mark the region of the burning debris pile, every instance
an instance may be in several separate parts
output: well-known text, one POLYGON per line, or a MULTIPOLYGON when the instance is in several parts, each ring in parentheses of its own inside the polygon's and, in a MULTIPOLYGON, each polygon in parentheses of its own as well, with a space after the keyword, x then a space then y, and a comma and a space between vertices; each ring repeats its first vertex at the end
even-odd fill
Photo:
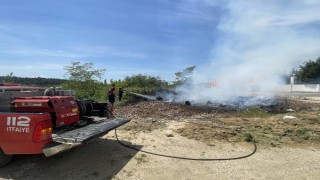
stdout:
POLYGON ((209 106, 216 107, 227 106, 231 108, 239 109, 248 107, 253 106, 272 106, 277 105, 282 103, 282 100, 278 98, 273 97, 245 96, 236 96, 232 98, 224 99, 223 101, 219 100, 216 100, 206 96, 206 99, 199 99, 190 97, 186 97, 183 93, 179 93, 175 91, 161 91, 159 92, 158 92, 154 95, 147 95, 136 93, 131 93, 145 100, 152 101, 159 101, 167 103, 172 103, 189 105, 204 106, 209 106))
POLYGON ((154 95, 147 95, 135 93, 131 93, 141 98, 146 101, 154 101, 171 104, 170 106, 174 105, 177 106, 182 107, 186 105, 188 106, 192 106, 191 111, 197 109, 197 112, 201 111, 209 113, 215 111, 213 112, 220 111, 236 111, 250 107, 258 107, 265 110, 269 112, 283 112, 288 104, 286 99, 282 98, 271 97, 243 96, 238 96, 234 98, 227 100, 223 101, 205 100, 207 101, 199 100, 191 100, 185 99, 180 95, 174 91, 161 91, 163 92, 158 92, 154 95))
POLYGON ((178 120, 182 118, 188 118, 197 115, 201 116, 212 115, 220 117, 226 117, 231 115, 234 115, 247 109, 254 108, 258 109, 267 113, 284 113, 290 108, 298 110, 309 109, 314 105, 306 103, 302 104, 296 101, 281 98, 265 100, 261 100, 261 103, 257 105, 249 106, 250 102, 247 98, 241 98, 237 101, 233 101, 228 104, 228 103, 221 104, 208 102, 207 104, 194 104, 190 105, 186 103, 170 102, 155 100, 157 99, 153 98, 149 101, 141 101, 133 104, 120 107, 116 110, 116 115, 132 119, 137 118, 148 118, 170 120, 178 120))

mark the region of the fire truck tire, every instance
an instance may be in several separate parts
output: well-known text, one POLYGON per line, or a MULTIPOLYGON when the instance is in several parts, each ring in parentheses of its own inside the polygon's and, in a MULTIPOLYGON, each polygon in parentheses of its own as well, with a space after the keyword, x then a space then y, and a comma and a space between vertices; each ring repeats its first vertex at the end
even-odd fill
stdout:
POLYGON ((0 167, 4 166, 10 162, 12 158, 12 156, 11 155, 7 155, 3 152, 1 148, 0 149, 0 167))

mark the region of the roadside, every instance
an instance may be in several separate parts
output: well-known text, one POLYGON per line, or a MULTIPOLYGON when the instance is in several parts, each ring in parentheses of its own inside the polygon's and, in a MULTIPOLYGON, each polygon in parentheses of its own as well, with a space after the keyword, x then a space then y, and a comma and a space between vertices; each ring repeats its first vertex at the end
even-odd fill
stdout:
MULTIPOLYGON (((267 147, 258 145, 258 150, 254 155, 244 159, 228 161, 190 161, 175 159, 170 159, 151 155, 139 152, 118 174, 113 177, 113 179, 317 179, 320 175, 320 164, 319 147, 267 147)), ((199 141, 181 136, 174 130, 181 128, 181 124, 174 121, 169 123, 167 128, 162 130, 157 130, 147 133, 128 134, 122 131, 118 133, 119 138, 124 139, 129 139, 134 144, 143 144, 143 150, 176 156, 190 157, 195 158, 224 158, 242 156, 250 153, 253 149, 252 144, 243 142, 233 143, 225 143, 217 141, 213 143, 209 146, 199 141), (173 137, 167 137, 168 130, 173 132, 173 137)))

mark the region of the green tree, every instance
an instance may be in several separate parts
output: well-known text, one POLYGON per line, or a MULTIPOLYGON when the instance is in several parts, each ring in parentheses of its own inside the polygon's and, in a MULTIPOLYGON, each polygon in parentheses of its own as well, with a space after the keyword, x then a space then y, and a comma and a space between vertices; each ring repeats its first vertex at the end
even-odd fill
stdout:
POLYGON ((312 61, 310 60, 306 62, 302 65, 301 64, 299 71, 298 69, 297 78, 300 80, 304 82, 309 82, 316 81, 320 79, 320 56, 316 61, 312 61))
POLYGON ((160 79, 160 77, 149 76, 147 75, 137 74, 139 75, 126 76, 124 80, 127 86, 132 87, 139 87, 150 88, 155 87, 160 88, 167 85, 167 82, 164 81, 160 79))
POLYGON ((107 69, 95 69, 94 66, 93 62, 81 64, 80 62, 73 62, 72 60, 71 65, 72 66, 64 66, 64 68, 67 72, 65 73, 65 77, 68 79, 72 81, 88 81, 94 80, 101 79, 104 74, 106 70, 107 69))
POLYGON ((179 85, 187 83, 191 83, 192 82, 193 72, 196 67, 197 66, 190 66, 192 67, 188 67, 181 71, 175 73, 176 77, 176 79, 174 83, 175 85, 179 85))
MULTIPOLYGON (((120 84, 118 81, 117 86, 120 87, 119 85, 121 84, 121 88, 122 86, 126 91, 131 92, 146 94, 153 94, 159 90, 162 89, 166 89, 168 86, 168 82, 165 81, 160 79, 160 77, 157 77, 148 75, 136 74, 138 75, 126 76, 125 78, 120 84)), ((132 97, 128 97, 129 99, 132 97)))
POLYGON ((69 80, 61 86, 66 89, 71 89, 76 91, 76 95, 78 99, 88 99, 101 100, 101 97, 103 97, 104 89, 104 84, 98 81, 97 79, 101 79, 106 70, 107 69, 96 69, 94 68, 94 64, 92 62, 88 63, 84 63, 82 64, 79 62, 71 62, 71 66, 64 66, 65 71, 66 69, 65 77, 69 80))
POLYGON ((10 73, 5 76, 3 81, 6 83, 13 82, 13 76, 14 78, 13 73, 12 71, 11 73, 10 73))

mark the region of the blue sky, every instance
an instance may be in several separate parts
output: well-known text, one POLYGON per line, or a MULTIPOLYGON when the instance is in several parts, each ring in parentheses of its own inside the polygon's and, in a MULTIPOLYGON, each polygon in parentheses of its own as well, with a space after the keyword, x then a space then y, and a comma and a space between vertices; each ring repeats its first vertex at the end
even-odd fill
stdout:
POLYGON ((274 67, 275 70, 263 74, 263 78, 267 75, 273 74, 277 75, 287 69, 290 70, 305 60, 320 57, 320 3, 316 0, 285 0, 281 1, 275 0, 265 1, 249 0, 245 1, 229 0, 63 0, 23 0, 2 0, 0 6, 0 75, 5 75, 11 72, 16 76, 33 77, 63 78, 65 72, 62 66, 68 66, 72 61, 93 62, 96 68, 107 68, 104 79, 122 79, 126 76, 140 73, 148 75, 160 76, 164 80, 172 81, 175 77, 174 73, 190 66, 197 65, 196 75, 201 81, 231 78, 230 73, 246 75, 244 77, 258 73, 250 69, 255 69, 259 72, 265 71, 266 66, 273 66, 278 62, 280 67, 274 67), (228 77, 223 73, 229 72, 228 77), (311 47, 306 48, 306 44, 311 47))
POLYGON ((120 79, 128 75, 140 73, 159 76, 164 79, 174 79, 174 73, 192 65, 203 64, 208 60, 210 49, 214 42, 213 33, 219 20, 218 16, 223 10, 218 7, 210 6, 200 3, 198 8, 191 8, 185 5, 183 1, 157 1, 137 0, 133 1, 127 0, 99 0, 95 1, 89 0, 48 1, 38 0, 28 0, 24 1, 12 0, 1 2, 0 11, 0 46, 1 76, 12 72, 17 76, 35 77, 39 76, 63 78, 64 71, 62 66, 69 65, 71 61, 93 62, 97 68, 106 68, 105 79, 120 79))

